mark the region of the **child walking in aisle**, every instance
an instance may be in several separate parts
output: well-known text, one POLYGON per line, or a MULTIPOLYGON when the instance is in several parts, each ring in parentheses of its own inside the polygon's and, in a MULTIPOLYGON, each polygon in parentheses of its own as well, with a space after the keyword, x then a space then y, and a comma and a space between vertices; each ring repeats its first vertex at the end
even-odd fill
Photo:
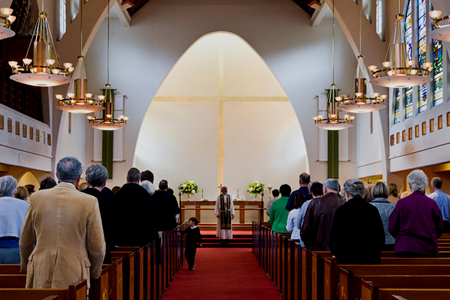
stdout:
POLYGON ((182 231, 181 232, 182 235, 186 234, 186 247, 185 256, 189 266, 189 270, 194 270, 195 262, 195 258, 197 246, 197 242, 201 248, 202 246, 202 239, 200 231, 198 227, 199 220, 195 217, 191 217, 188 222, 189 227, 182 231))

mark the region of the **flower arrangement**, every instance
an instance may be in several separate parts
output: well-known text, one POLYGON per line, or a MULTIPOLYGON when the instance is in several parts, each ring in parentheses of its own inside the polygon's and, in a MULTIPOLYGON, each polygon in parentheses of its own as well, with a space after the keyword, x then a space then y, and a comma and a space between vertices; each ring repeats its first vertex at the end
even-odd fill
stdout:
POLYGON ((264 190, 266 186, 262 183, 258 181, 256 181, 248 184, 247 188, 247 192, 253 195, 261 194, 264 190))
POLYGON ((198 187, 195 181, 185 181, 185 182, 180 184, 178 188, 181 192, 183 194, 193 194, 198 193, 198 187))

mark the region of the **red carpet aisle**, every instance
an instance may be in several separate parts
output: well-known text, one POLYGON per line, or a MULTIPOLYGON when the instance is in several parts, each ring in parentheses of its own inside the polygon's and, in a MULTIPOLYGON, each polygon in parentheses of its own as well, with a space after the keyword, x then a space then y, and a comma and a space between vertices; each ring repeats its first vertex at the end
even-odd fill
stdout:
POLYGON ((272 299, 281 300, 282 298, 268 277, 262 269, 258 267, 258 263, 251 251, 251 248, 200 248, 197 250, 195 271, 188 271, 186 261, 184 267, 179 271, 163 298, 163 300, 187 300, 191 299, 200 300, 216 300, 225 299, 230 300, 237 299, 241 300, 252 299, 265 300, 272 299))

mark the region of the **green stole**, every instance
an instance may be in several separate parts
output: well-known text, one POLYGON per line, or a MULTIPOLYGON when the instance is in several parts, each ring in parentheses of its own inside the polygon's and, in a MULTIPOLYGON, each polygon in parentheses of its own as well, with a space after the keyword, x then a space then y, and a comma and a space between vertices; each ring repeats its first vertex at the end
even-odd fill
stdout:
POLYGON ((226 200, 223 194, 221 194, 220 197, 220 213, 221 225, 221 229, 231 229, 231 209, 230 211, 231 206, 231 202, 230 195, 226 195, 226 200), (225 200, 226 202, 226 210, 225 207, 225 200))

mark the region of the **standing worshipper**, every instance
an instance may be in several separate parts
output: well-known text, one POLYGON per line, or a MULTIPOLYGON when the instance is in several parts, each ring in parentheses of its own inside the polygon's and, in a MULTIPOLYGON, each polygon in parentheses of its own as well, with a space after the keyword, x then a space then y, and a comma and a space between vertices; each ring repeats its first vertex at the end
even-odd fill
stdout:
POLYGON ((103 165, 98 164, 96 165, 91 165, 86 171, 86 180, 88 184, 88 188, 82 191, 97 198, 98 202, 102 221, 102 225, 106 244, 106 252, 103 264, 111 264, 111 251, 115 250, 114 230, 115 214, 115 196, 112 192, 108 193, 103 193, 108 176, 108 171, 103 165))
POLYGON ((17 180, 11 176, 0 177, 0 264, 20 264, 19 245, 19 239, 27 211, 29 206, 28 202, 13 197, 17 188, 17 180))
POLYGON ((293 209, 289 212, 287 221, 286 230, 290 232, 292 232, 290 239, 296 242, 300 242, 300 230, 298 226, 299 221, 299 217, 300 207, 301 207, 303 202, 304 196, 302 193, 297 193, 294 197, 294 202, 293 209))
POLYGON ((299 181, 300 187, 298 190, 296 190, 290 195, 287 203, 285 209, 289 211, 293 209, 293 202, 295 194, 300 193, 302 193, 305 197, 303 201, 306 201, 313 198, 309 192, 308 186, 310 182, 310 175, 306 173, 302 173, 299 177, 299 181))
POLYGON ((428 197, 434 200, 437 204, 441 212, 443 220, 443 231, 446 232, 450 232, 450 196, 441 191, 442 186, 442 182, 441 178, 437 177, 434 177, 431 181, 431 186, 434 192, 428 195, 428 197))
POLYGON ((86 279, 88 283, 88 290, 90 285, 90 278, 96 279, 100 277, 105 251, 105 244, 98 201, 95 197, 76 190, 82 174, 82 166, 78 159, 71 157, 66 157, 57 162, 56 173, 59 184, 53 188, 36 192, 31 195, 29 208, 27 212, 19 242, 21 259, 21 273, 27 273, 26 288, 44 288, 67 289, 68 285, 86 279))
MULTIPOLYGON (((302 227, 304 222, 306 212, 308 208, 309 204, 312 200, 320 197, 323 196, 323 187, 322 183, 318 182, 311 182, 308 186, 311 195, 313 199, 308 200, 304 202, 299 211, 299 216, 297 222, 299 223, 296 225, 300 231, 302 227)), ((300 238, 300 243, 301 247, 305 247, 304 243, 301 238, 301 235, 300 238)))
POLYGON ((221 189, 221 194, 217 198, 215 208, 215 214, 217 218, 217 231, 216 236, 222 240, 221 243, 223 245, 228 245, 228 240, 233 238, 232 233, 232 220, 235 214, 233 202, 231 197, 228 193, 227 187, 223 186, 221 189))
POLYGON ((169 189, 168 182, 169 181, 162 179, 159 184, 159 190, 154 193, 152 197, 155 201, 158 213, 158 231, 169 231, 174 229, 177 225, 177 215, 181 213, 177 200, 173 193, 173 190, 169 189))
POLYGON ((288 216, 289 212, 285 208, 288 200, 291 193, 291 188, 288 184, 284 184, 280 186, 281 197, 273 203, 270 212, 270 221, 272 225, 272 231, 279 233, 286 233, 288 232, 286 228, 288 216))
POLYGON ((330 246, 329 242, 331 226, 333 222, 334 215, 338 207, 344 204, 345 202, 339 195, 340 186, 338 180, 334 179, 327 179, 323 184, 323 196, 312 200, 309 204, 307 209, 301 231, 301 237, 306 247, 307 247, 312 251, 330 251, 330 246))
POLYGON ((364 183, 357 179, 350 179, 345 182, 343 190, 348 201, 338 208, 335 213, 330 235, 330 248, 331 252, 338 260, 339 264, 379 264, 381 261, 381 252, 385 242, 384 230, 382 220, 376 207, 370 204, 363 199, 364 191, 364 183))
POLYGON ((157 216, 155 206, 147 191, 143 187, 139 185, 140 177, 140 171, 136 168, 130 168, 127 174, 127 181, 117 193, 115 197, 116 215, 116 245, 123 246, 143 246, 158 238, 157 229, 158 224, 156 220, 157 216))
POLYGON ((371 191, 372 197, 375 199, 370 202, 370 204, 376 207, 379 213, 382 220, 385 233, 385 244, 382 251, 394 251, 395 240, 388 231, 389 219, 390 216, 395 207, 395 205, 389 202, 387 198, 389 194, 386 185, 382 182, 377 182, 373 187, 371 191))
POLYGON ((436 202, 428 197, 424 194, 428 181, 426 174, 421 170, 414 170, 407 176, 407 182, 413 194, 399 200, 389 219, 389 231, 395 239, 395 255, 399 257, 431 257, 439 255, 438 244, 438 240, 443 230, 443 226, 442 215, 436 202))

